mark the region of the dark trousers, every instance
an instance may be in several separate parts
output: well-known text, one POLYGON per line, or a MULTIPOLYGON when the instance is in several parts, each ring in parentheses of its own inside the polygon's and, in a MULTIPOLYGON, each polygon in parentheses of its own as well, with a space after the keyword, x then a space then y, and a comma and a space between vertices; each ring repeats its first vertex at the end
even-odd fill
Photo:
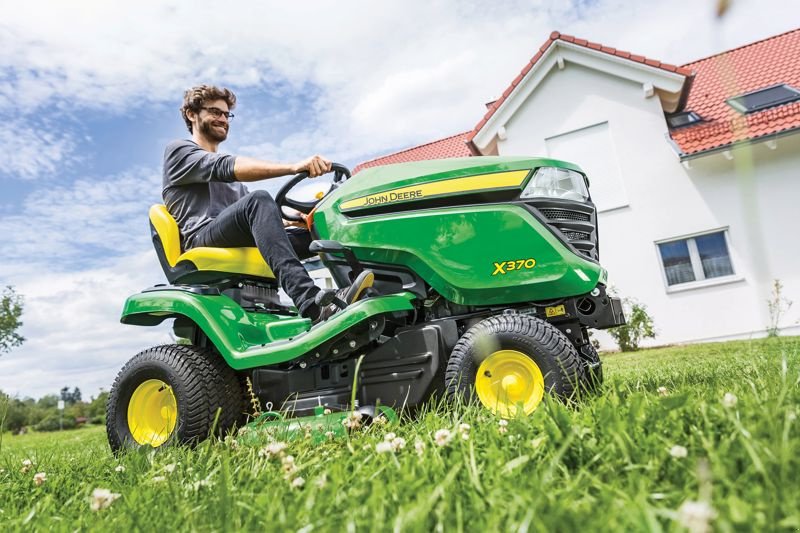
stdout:
POLYGON ((267 191, 259 190, 250 193, 226 208, 212 221, 199 230, 188 243, 187 248, 204 247, 257 247, 259 251, 276 276, 281 286, 298 308, 302 315, 308 316, 312 314, 313 300, 319 290, 297 257, 306 258, 312 255, 308 250, 311 240, 309 231, 298 228, 284 228, 281 212, 271 195, 267 191))

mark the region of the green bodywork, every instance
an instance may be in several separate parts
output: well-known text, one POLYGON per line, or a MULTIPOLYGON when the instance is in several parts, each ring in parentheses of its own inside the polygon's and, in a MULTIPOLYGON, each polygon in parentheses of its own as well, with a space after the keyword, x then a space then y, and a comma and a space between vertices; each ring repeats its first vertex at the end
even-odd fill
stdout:
POLYGON ((233 369, 239 370, 287 362, 308 353, 316 347, 356 325, 373 317, 387 313, 411 311, 414 296, 408 292, 371 298, 358 302, 335 314, 327 320, 313 327, 308 319, 291 316, 247 312, 233 300, 224 295, 203 295, 175 289, 168 289, 138 293, 128 298, 123 309, 122 322, 127 324, 146 325, 155 325, 168 318, 183 316, 193 321, 203 331, 233 369))
MULTIPOLYGON (((521 205, 508 202, 477 205, 426 208, 371 215, 366 207, 358 217, 343 213, 340 204, 360 197, 403 187, 484 174, 533 169, 543 166, 556 166, 581 172, 578 166, 556 160, 507 157, 476 157, 399 164, 363 170, 324 198, 314 213, 314 227, 320 238, 335 240, 352 249, 359 260, 405 266, 417 273, 442 296, 455 303, 469 305, 494 305, 570 297, 590 292, 598 283, 605 281, 605 271, 597 264, 573 252, 521 205), (496 274, 498 263, 512 262, 523 267, 528 259, 536 261, 533 268, 519 268, 496 274)), ((445 196, 459 196, 459 190, 445 196)), ((530 176, 519 188, 521 192, 530 176)))

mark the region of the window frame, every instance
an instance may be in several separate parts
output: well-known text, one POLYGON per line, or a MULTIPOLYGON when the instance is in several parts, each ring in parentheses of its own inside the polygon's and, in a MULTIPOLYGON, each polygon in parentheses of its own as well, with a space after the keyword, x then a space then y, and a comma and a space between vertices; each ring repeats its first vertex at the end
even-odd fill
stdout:
POLYGON ((682 112, 672 113, 665 116, 669 129, 673 130, 680 129, 693 126, 704 121, 702 117, 698 113, 694 111, 680 111, 682 112), (681 115, 685 115, 691 119, 687 123, 680 125, 673 125, 670 120, 681 115))
POLYGON ((724 100, 728 105, 738 112, 745 115, 759 112, 768 109, 796 102, 800 100, 800 90, 786 83, 779 83, 777 84, 734 96, 724 100), (795 98, 786 99, 765 105, 752 109, 748 109, 742 102, 736 99, 743 99, 749 96, 778 87, 782 87, 795 94, 795 98))
POLYGON ((729 234, 729 227, 726 226, 709 230, 656 240, 654 245, 663 283, 667 293, 678 292, 740 281, 744 279, 737 269, 731 250, 729 234), (710 278, 706 279, 695 238, 715 234, 722 233, 733 273, 729 275, 710 278), (686 241, 692 268, 695 277, 694 281, 669 285, 660 245, 681 241, 686 241))

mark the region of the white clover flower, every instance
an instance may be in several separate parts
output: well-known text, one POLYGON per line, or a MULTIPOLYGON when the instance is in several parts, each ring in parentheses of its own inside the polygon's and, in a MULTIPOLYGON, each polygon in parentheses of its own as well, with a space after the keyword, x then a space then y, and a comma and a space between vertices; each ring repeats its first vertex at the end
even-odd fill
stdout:
POLYGON ((399 437, 395 437, 390 443, 392 447, 392 448, 395 452, 405 448, 406 442, 405 438, 399 437))
POLYGON ((171 474, 172 473, 174 472, 176 468, 176 464, 172 463, 164 466, 164 471, 171 474))
POLYGON ((394 449, 391 442, 387 441, 381 441, 375 445, 375 451, 378 453, 389 453, 394 451, 394 449))
POLYGON ((671 448, 669 452, 672 457, 680 459, 688 457, 688 451, 684 446, 676 445, 671 448))
POLYGON ((288 446, 285 442, 272 442, 259 450, 258 455, 264 457, 270 458, 283 455, 288 446))
POLYGON ((355 430, 361 427, 361 423, 363 416, 361 412, 355 411, 351 411, 342 421, 342 423, 346 428, 355 430))
POLYGON ((163 476, 154 476, 151 481, 154 483, 160 483, 165 481, 167 477, 163 476))
POLYGON ((678 519, 681 525, 686 528, 692 533, 706 533, 711 530, 710 523, 716 516, 716 512, 711 507, 708 503, 691 501, 686 500, 678 510, 678 519))
POLYGON ((421 457, 423 456, 425 449, 425 445, 423 441, 418 438, 417 438, 414 445, 416 453, 421 457))
POLYGON ((508 432, 508 421, 505 419, 500 419, 498 423, 498 429, 499 433, 504 434, 508 432))
POLYGON ((107 489, 98 488, 93 491, 90 500, 90 506, 92 511, 98 511, 108 507, 117 499, 121 497, 121 494, 117 493, 113 493, 107 489))
POLYGON ((468 440, 470 435, 471 426, 469 424, 465 423, 461 423, 458 428, 462 439, 464 440, 468 440))
POLYGON ((240 436, 244 436, 252 431, 252 428, 248 426, 242 426, 238 431, 238 435, 240 436))
POLYGON ((117 472, 125 472, 126 468, 124 465, 117 465, 114 470, 117 472))
POLYGON ((224 442, 227 446, 233 450, 236 450, 238 447, 238 441, 234 438, 230 436, 226 436, 224 440, 224 442))
POLYGON ((332 431, 328 431, 324 433, 325 437, 329 439, 333 439, 335 435, 336 434, 332 431))
POLYGON ((384 434, 384 441, 391 441, 396 438, 396 434, 392 432, 391 432, 384 434))
POLYGON ((384 416, 380 415, 373 419, 373 425, 380 426, 384 426, 389 423, 388 422, 388 421, 384 416))
POLYGON ((723 397, 722 402, 723 407, 727 408, 731 408, 735 407, 738 401, 737 396, 730 392, 726 392, 723 397))
POLYGON ((452 435, 449 429, 440 429, 435 432, 434 437, 434 441, 438 446, 443 447, 448 445, 452 439, 452 435))
POLYGON ((26 473, 31 470, 31 468, 33 464, 31 460, 30 459, 26 459, 22 461, 22 465, 21 471, 22 473, 26 473))
POLYGON ((33 481, 36 486, 40 486, 44 484, 46 480, 46 473, 44 472, 39 472, 34 475, 33 480, 33 481))
POLYGON ((662 386, 661 386, 659 387, 658 387, 657 391, 660 396, 667 396, 669 393, 668 389, 666 387, 662 386))
POLYGON ((288 479, 295 473, 296 473, 298 469, 295 463, 295 458, 291 455, 287 455, 281 458, 282 468, 284 472, 284 476, 288 479))
POLYGON ((301 488, 303 487, 305 483, 305 479, 302 477, 297 477, 292 480, 291 485, 292 488, 301 488))

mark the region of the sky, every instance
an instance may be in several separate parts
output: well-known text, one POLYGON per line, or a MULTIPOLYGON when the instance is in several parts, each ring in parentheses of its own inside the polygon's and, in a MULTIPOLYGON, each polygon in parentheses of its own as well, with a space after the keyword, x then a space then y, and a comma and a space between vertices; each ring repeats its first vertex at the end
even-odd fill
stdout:
MULTIPOLYGON (((23 346, 0 356, 0 390, 19 397, 55 394, 64 386, 81 388, 86 399, 110 388, 120 367, 136 353, 152 345, 173 342, 169 325, 152 328, 120 325, 119 316, 126 297, 165 280, 149 239, 147 208, 160 200, 161 160, 166 142, 189 136, 178 111, 185 88, 204 83, 230 87, 239 97, 229 136, 219 151, 290 163, 317 153, 352 167, 367 159, 471 129, 485 113, 484 104, 497 98, 554 30, 679 65, 800 26, 800 3, 792 0, 734 0, 722 19, 715 16, 717 0, 675 0, 667 2, 604 0, 552 0, 475 2, 460 0, 384 2, 359 1, 279 2, 140 1, 123 3, 87 0, 72 2, 31 0, 2 11, 0 37, 0 286, 11 285, 24 297, 23 346)), ((279 180, 252 186, 275 191, 279 180)))

